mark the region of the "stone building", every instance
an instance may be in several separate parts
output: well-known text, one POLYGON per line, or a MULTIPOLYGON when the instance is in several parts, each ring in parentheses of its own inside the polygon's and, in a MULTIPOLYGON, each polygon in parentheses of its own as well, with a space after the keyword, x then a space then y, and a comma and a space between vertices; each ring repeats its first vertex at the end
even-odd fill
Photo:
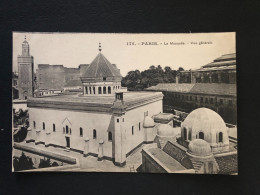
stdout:
POLYGON ((180 82, 183 83, 223 83, 236 84, 236 55, 237 54, 233 53, 231 54, 227 54, 223 55, 212 62, 208 64, 203 66, 199 69, 186 71, 182 71, 180 75, 180 82))
POLYGON ((174 110, 178 110, 189 113, 196 108, 205 107, 209 108, 215 111, 221 115, 226 123, 237 124, 237 99, 236 84, 214 83, 179 83, 181 84, 173 83, 165 83, 163 84, 158 84, 157 86, 153 86, 147 89, 149 91, 159 91, 163 92, 164 96, 163 107, 164 112, 168 112, 172 113, 174 110))
POLYGON ((30 47, 25 36, 25 39, 22 44, 22 55, 19 55, 18 58, 18 83, 19 99, 27 99, 28 97, 32 97, 34 93, 34 61, 33 56, 30 55, 30 47))
POLYGON ((226 126, 222 118, 215 112, 206 108, 199 108, 190 113, 181 125, 181 128, 174 128, 167 126, 157 129, 157 135, 155 139, 154 144, 143 148, 142 153, 142 166, 143 172, 174 173, 222 174, 237 174, 238 170, 237 165, 237 142, 235 138, 231 138, 232 133, 230 131, 226 126))
POLYGON ((100 160, 105 159, 113 161, 115 165, 122 166, 126 163, 126 157, 142 144, 152 142, 156 136, 154 126, 159 123, 168 123, 170 119, 169 114, 165 114, 166 118, 162 113, 162 102, 163 96, 161 92, 129 92, 121 88, 121 75, 118 68, 107 60, 102 53, 100 48, 100 52, 90 65, 85 68, 84 73, 79 75, 84 90, 80 93, 74 94, 40 97, 33 97, 28 100, 30 127, 28 131, 27 142, 33 141, 37 144, 43 144, 47 147, 51 145, 64 148, 69 151, 73 150, 83 154, 86 158, 89 155, 95 156, 100 160), (152 118, 158 116, 155 123, 152 118))
POLYGON ((64 91, 62 90, 79 89, 83 89, 82 87, 82 83, 80 79, 81 76, 86 69, 89 65, 87 64, 82 64, 77 68, 67 68, 62 65, 39 64, 37 71, 36 69, 37 77, 38 90, 42 91, 45 90, 59 90, 64 91))

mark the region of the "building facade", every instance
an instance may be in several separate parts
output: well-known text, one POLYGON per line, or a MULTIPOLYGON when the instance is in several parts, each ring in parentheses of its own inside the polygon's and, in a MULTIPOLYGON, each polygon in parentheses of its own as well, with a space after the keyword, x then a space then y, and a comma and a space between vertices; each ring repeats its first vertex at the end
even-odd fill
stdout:
POLYGON ((18 83, 19 99, 27 99, 28 97, 32 97, 34 93, 34 63, 33 56, 30 55, 30 47, 27 41, 26 40, 26 36, 25 39, 23 43, 22 44, 22 55, 19 55, 18 58, 18 83))
POLYGON ((72 150, 82 153, 86 158, 89 155, 95 156, 100 160, 105 159, 113 161, 115 165, 121 166, 125 165, 127 156, 143 143, 152 142, 155 136, 155 130, 147 124, 147 117, 154 117, 162 112, 162 100, 163 96, 161 92, 127 92, 121 88, 121 75, 118 68, 107 60, 102 53, 100 48, 100 52, 90 65, 85 70, 86 72, 79 76, 85 89, 80 93, 74 94, 40 97, 33 97, 28 100, 30 126, 26 140, 28 142, 33 141, 37 144, 44 144, 46 147, 51 146, 62 147, 69 151, 72 150))
POLYGON ((181 71, 180 78, 180 83, 219 83, 236 84, 236 55, 237 54, 234 53, 230 54, 226 54, 216 59, 212 62, 208 64, 203 66, 199 69, 186 71, 181 71))
POLYGON ((163 104, 164 108, 164 112, 169 112, 171 113, 177 110, 189 113, 193 110, 197 108, 204 107, 209 108, 217 112, 224 119, 226 123, 237 124, 237 99, 236 84, 212 83, 196 83, 192 84, 180 83, 181 84, 172 83, 170 84, 166 83, 164 84, 159 84, 155 86, 149 88, 146 90, 153 91, 162 91, 164 95, 164 99, 163 104))

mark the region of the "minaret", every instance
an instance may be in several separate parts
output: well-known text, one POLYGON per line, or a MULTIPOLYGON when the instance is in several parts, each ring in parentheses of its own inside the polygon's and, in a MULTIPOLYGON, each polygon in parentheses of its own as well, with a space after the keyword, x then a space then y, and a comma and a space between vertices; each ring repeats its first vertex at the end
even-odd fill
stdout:
POLYGON ((33 78, 34 74, 34 69, 33 56, 30 55, 29 45, 26 39, 26 35, 25 38, 22 44, 22 55, 18 55, 18 83, 19 95, 19 99, 27 99, 27 97, 32 97, 34 92, 33 78))

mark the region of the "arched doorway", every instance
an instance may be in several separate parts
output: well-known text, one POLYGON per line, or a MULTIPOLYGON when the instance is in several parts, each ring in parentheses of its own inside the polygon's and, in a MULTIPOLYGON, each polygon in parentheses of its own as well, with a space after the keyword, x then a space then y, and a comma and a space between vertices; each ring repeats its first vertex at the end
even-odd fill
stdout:
POLYGON ((184 140, 187 140, 187 129, 185 127, 183 131, 184 140))
POLYGON ((219 141, 218 139, 219 142, 223 142, 223 133, 221 132, 219 132, 219 141))
POLYGON ((204 133, 203 132, 199 132, 199 139, 203 139, 204 141, 204 133))

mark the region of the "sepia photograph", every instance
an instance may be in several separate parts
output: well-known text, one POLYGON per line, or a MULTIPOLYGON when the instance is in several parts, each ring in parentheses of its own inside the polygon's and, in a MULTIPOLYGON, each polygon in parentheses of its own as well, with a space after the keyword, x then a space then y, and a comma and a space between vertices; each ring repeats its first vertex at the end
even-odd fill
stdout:
POLYGON ((210 174, 238 175, 237 104, 236 49, 236 32, 210 33, 153 33, 63 33, 29 32, 13 32, 12 79, 12 119, 13 123, 12 136, 12 172, 40 172, 44 171, 67 172, 110 172, 210 174))

